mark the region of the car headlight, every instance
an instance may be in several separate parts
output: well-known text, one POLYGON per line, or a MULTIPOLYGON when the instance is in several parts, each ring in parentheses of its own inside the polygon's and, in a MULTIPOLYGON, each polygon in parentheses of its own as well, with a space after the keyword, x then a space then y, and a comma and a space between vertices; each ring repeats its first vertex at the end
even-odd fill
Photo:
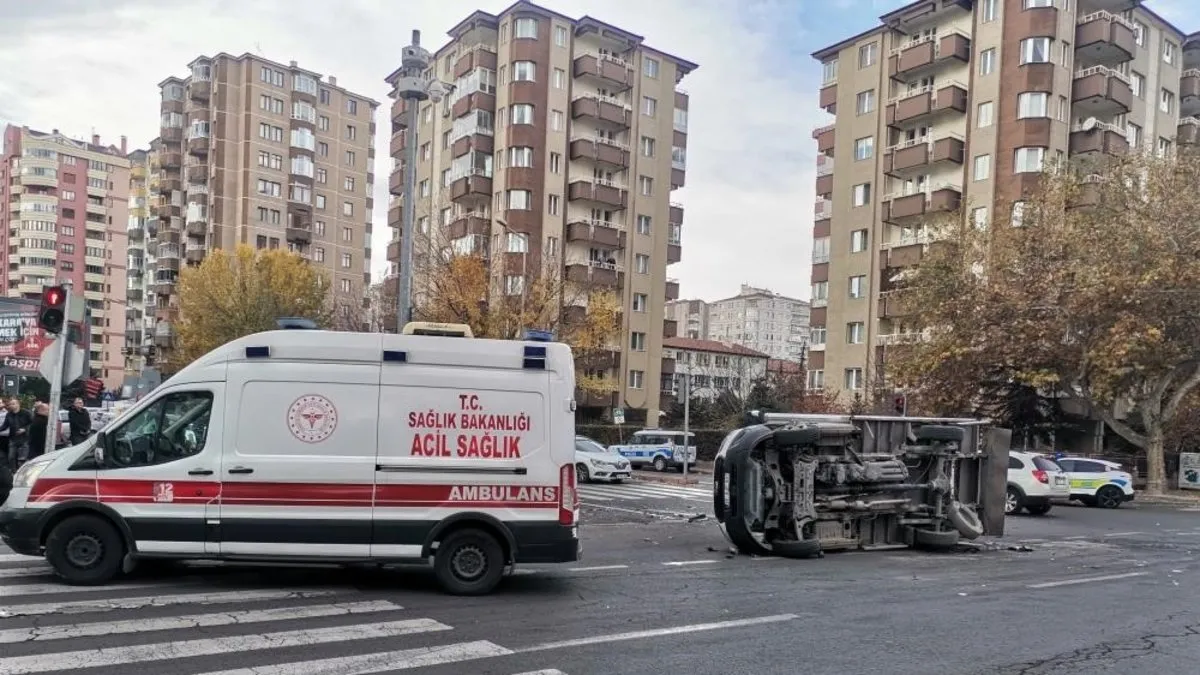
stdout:
POLYGON ((39 461, 35 460, 24 464, 13 477, 13 488, 31 488, 43 471, 52 463, 53 459, 48 459, 39 461))

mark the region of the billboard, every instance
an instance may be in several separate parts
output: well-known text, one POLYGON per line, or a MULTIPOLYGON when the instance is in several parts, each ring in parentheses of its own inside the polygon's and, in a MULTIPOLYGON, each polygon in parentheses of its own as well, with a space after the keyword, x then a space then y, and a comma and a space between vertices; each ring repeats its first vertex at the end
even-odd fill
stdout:
POLYGON ((43 350, 53 341, 37 325, 38 302, 6 298, 0 298, 0 370, 7 374, 28 375, 37 376, 43 350))

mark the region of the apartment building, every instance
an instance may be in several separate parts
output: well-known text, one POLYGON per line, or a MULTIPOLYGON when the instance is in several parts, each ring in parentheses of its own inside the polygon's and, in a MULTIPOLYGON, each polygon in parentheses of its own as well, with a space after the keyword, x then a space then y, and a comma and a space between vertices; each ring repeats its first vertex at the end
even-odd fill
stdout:
POLYGON ((232 249, 243 243, 262 249, 287 248, 326 268, 339 317, 361 313, 370 276, 376 101, 338 86, 336 78, 301 68, 294 60, 286 65, 246 53, 239 56, 222 53, 199 57, 189 64, 187 78, 169 77, 161 82, 161 128, 158 143, 156 268, 154 274, 156 347, 169 350, 174 339, 179 303, 176 286, 181 266, 200 264, 209 249, 232 249))
POLYGON ((118 146, 102 144, 97 134, 88 141, 69 138, 55 129, 48 133, 8 124, 4 132, 3 152, 0 156, 0 202, 7 205, 0 213, 0 250, 5 251, 5 264, 0 267, 0 286, 8 297, 39 299, 44 287, 70 279, 75 293, 83 295, 90 313, 90 369, 110 387, 120 386, 124 371, 127 234, 130 169, 124 136, 118 146))
POLYGON ((798 362, 804 359, 809 335, 810 306, 807 301, 781 295, 770 290, 742 284, 737 295, 710 303, 702 300, 681 300, 668 303, 667 312, 670 318, 683 326, 681 334, 687 337, 740 345, 768 355, 772 358, 798 362))
POLYGON ((676 372, 672 376, 669 390, 676 396, 684 396, 684 377, 690 377, 690 396, 711 399, 724 394, 732 394, 744 399, 748 396, 755 383, 767 377, 770 359, 768 355, 740 345, 711 340, 676 337, 664 339, 664 355, 675 361, 676 372))
MULTIPOLYGON (((421 258, 447 239, 456 250, 486 255, 506 294, 521 295, 530 272, 543 264, 554 265, 573 286, 613 288, 625 307, 616 358, 593 369, 618 383, 611 395, 579 393, 579 404, 596 412, 622 407, 631 423, 655 419, 662 406, 662 382, 672 366, 663 359, 663 339, 675 334, 676 326, 664 316, 665 301, 678 297, 678 283, 667 278, 667 266, 680 260, 684 207, 671 201, 671 190, 685 185, 688 95, 676 87, 697 65, 649 47, 641 36, 589 17, 574 19, 522 0, 495 15, 477 10, 449 31, 450 41, 436 52, 428 76, 453 86, 450 95, 437 102, 424 101, 419 111, 416 212, 418 237, 414 261, 414 299, 423 293, 421 258)), ((395 100, 392 111, 391 226, 398 231, 403 190, 402 161, 407 123, 404 100, 395 100)), ((399 261, 398 234, 388 250, 389 261, 399 261)), ((570 298, 566 312, 582 311, 582 300, 570 298)), ((398 72, 386 79, 394 85, 398 72)))
POLYGON ((1200 118, 1200 40, 1189 38, 1137 0, 924 0, 883 15, 879 26, 813 53, 824 69, 818 104, 833 116, 832 123, 814 131, 818 152, 812 269, 812 306, 807 385, 851 393, 885 382, 888 348, 916 339, 905 319, 912 312, 896 289, 897 276, 920 259, 930 238, 921 223, 939 213, 958 211, 981 227, 1019 220, 1024 200, 1034 189, 1043 166, 1063 159, 1131 151, 1169 152, 1176 143, 1196 143, 1200 118))
POLYGON ((666 302, 665 315, 667 319, 676 323, 678 336, 696 339, 708 339, 709 303, 698 299, 680 299, 666 302))
POLYGON ((138 149, 127 155, 130 163, 127 270, 125 332, 125 367, 127 374, 140 373, 153 358, 154 300, 154 251, 156 246, 157 222, 151 206, 153 196, 157 194, 158 185, 155 178, 158 168, 158 155, 152 148, 157 145, 157 139, 151 145, 151 149, 138 149))

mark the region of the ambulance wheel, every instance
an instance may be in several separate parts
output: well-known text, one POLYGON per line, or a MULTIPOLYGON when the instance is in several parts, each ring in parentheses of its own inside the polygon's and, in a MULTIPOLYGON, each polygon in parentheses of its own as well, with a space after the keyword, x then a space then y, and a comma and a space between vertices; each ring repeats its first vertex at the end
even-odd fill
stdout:
POLYGON ((661 456, 654 458, 653 465, 654 469, 659 472, 665 472, 667 469, 667 462, 665 458, 661 456))
POLYGON ((55 526, 47 538, 45 547, 46 558, 58 576, 71 585, 102 585, 113 579, 120 572, 125 554, 125 546, 121 535, 113 525, 103 518, 91 515, 70 516, 55 526))
POLYGON ((505 565, 505 558, 502 546, 492 535, 477 529, 462 529, 452 533, 439 544, 434 563, 435 573, 443 589, 453 595, 483 595, 492 591, 501 580, 505 565))

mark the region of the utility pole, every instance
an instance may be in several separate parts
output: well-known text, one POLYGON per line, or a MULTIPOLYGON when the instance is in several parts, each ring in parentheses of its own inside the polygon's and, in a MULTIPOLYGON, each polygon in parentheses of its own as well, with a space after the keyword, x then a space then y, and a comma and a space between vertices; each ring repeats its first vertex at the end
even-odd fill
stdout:
POLYGON ((58 412, 60 407, 64 374, 71 333, 72 299, 73 283, 69 277, 60 282, 65 291, 65 297, 63 305, 63 324, 61 332, 56 336, 54 342, 47 348, 53 350, 55 362, 51 370, 49 405, 46 435, 43 452, 48 453, 55 451, 59 432, 58 412))
POLYGON ((431 56, 429 52, 420 46, 420 30, 412 30, 412 43, 403 49, 400 76, 395 82, 393 97, 406 101, 406 117, 402 211, 400 267, 398 277, 397 333, 401 333, 405 324, 411 321, 412 312, 413 250, 414 240, 416 189, 417 135, 420 103, 429 99, 428 82, 423 78, 424 71, 428 68, 431 56))
POLYGON ((685 482, 688 474, 688 465, 690 449, 689 429, 690 423, 690 398, 691 394, 690 379, 690 359, 691 355, 689 353, 689 363, 685 366, 684 377, 684 413, 683 428, 684 446, 683 469, 683 475, 685 482))

